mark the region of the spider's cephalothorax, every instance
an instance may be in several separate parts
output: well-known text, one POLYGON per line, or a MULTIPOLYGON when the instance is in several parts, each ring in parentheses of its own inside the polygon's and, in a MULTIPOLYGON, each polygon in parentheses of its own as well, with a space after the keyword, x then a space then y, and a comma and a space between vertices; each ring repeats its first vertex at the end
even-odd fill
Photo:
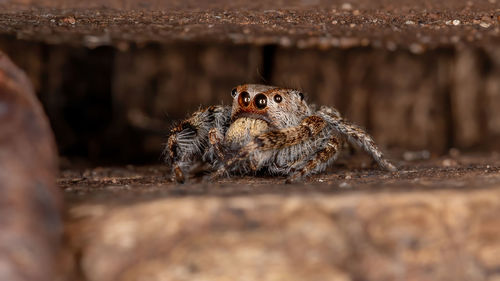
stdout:
POLYGON ((198 111, 172 129, 165 148, 166 160, 172 164, 173 174, 176 181, 183 182, 201 162, 207 165, 213 173, 212 177, 216 178, 224 174, 243 174, 261 172, 288 176, 288 181, 296 181, 311 174, 321 172, 336 159, 345 142, 361 147, 382 167, 390 171, 397 169, 385 159, 373 140, 363 129, 344 120, 336 109, 324 106, 317 110, 305 102, 304 96, 300 91, 256 84, 236 86, 232 91, 233 102, 232 106, 212 106, 198 111))

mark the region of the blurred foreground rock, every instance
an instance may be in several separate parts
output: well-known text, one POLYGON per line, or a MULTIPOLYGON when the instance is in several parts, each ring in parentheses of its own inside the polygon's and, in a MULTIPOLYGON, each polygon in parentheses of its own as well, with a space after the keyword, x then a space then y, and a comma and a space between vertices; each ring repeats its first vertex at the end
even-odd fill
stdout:
POLYGON ((62 231, 61 213, 62 209, 62 203, 59 191, 55 185, 55 179, 57 172, 57 154, 52 133, 43 110, 34 93, 30 82, 24 73, 15 66, 4 54, 0 52, 0 280, 11 281, 49 281, 58 280, 56 276, 62 231))
POLYGON ((168 198, 142 202, 111 204, 82 203, 71 206, 68 228, 74 251, 78 253, 80 270, 83 280, 93 281, 124 280, 209 280, 219 281, 258 280, 262 281, 281 280, 381 280, 498 280, 500 264, 500 190, 497 186, 488 190, 407 192, 349 193, 344 194, 260 195, 256 196, 168 198))

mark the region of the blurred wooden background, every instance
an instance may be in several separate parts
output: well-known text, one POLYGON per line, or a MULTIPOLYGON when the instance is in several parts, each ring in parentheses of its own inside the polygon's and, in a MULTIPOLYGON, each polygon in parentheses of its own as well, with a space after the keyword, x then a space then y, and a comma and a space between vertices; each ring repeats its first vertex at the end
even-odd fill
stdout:
POLYGON ((1 38, 0 46, 30 76, 50 118, 62 155, 83 158, 93 161, 130 162, 147 162, 159 160, 161 146, 173 121, 182 119, 200 106, 231 103, 230 88, 242 83, 263 83, 302 89, 307 95, 308 102, 335 106, 349 119, 365 127, 383 147, 415 150, 424 149, 438 153, 447 152, 451 147, 463 149, 497 150, 500 137, 500 48, 446 48, 415 54, 405 50, 394 51, 366 48, 323 50, 244 45, 236 46, 221 44, 195 45, 149 45, 122 51, 109 47, 90 49, 66 46, 52 46, 1 38))

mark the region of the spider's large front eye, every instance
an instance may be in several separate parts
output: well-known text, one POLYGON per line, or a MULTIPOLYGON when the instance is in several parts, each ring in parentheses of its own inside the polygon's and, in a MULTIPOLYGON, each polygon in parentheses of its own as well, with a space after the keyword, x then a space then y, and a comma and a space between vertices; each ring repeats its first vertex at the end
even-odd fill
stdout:
POLYGON ((242 106, 247 107, 250 103, 251 102, 250 95, 248 92, 241 92, 239 96, 238 101, 241 107, 242 106))
POLYGON ((237 90, 235 87, 233 90, 232 88, 231 95, 233 98, 237 95, 237 90))
POLYGON ((262 109, 266 107, 267 105, 267 97, 263 94, 259 94, 255 96, 254 101, 256 107, 260 109, 262 109))

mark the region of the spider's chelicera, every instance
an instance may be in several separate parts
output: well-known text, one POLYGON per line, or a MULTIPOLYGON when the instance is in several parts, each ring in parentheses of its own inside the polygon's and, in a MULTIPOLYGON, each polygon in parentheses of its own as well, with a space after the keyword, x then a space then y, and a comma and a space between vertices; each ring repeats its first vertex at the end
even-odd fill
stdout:
POLYGON ((257 84, 248 84, 236 87, 230 92, 233 99, 233 106, 212 106, 198 111, 172 129, 165 147, 166 160, 171 164, 174 178, 178 182, 184 182, 202 162, 212 174, 213 180, 223 175, 240 174, 254 174, 260 172, 287 176, 287 182, 297 181, 311 174, 322 172, 336 159, 345 142, 358 146, 367 152, 381 167, 394 172, 395 167, 385 159, 371 137, 361 128, 344 120, 335 108, 323 106, 318 109, 313 105, 308 105, 300 91, 257 84))

